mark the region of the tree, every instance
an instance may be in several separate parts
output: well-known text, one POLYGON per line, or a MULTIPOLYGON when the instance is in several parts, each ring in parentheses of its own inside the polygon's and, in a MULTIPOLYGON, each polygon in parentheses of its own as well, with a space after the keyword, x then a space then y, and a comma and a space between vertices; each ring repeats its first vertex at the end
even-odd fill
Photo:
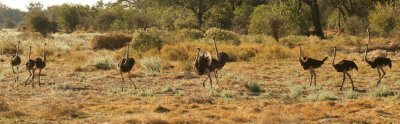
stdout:
POLYGON ((322 27, 321 22, 320 13, 317 0, 299 0, 301 1, 307 5, 311 8, 312 15, 312 19, 315 31, 315 34, 321 38, 323 39, 325 38, 322 27))
POLYGON ((35 31, 40 33, 41 35, 46 37, 50 30, 50 22, 43 11, 37 11, 36 10, 29 12, 26 16, 26 22, 27 22, 29 27, 35 31))
POLYGON ((162 4, 172 5, 170 4, 180 6, 184 8, 188 9, 193 13, 195 14, 199 27, 203 27, 202 26, 204 22, 204 17, 205 13, 211 9, 214 6, 218 3, 222 1, 218 0, 173 0, 167 1, 163 0, 159 0, 159 2, 164 3, 162 4))

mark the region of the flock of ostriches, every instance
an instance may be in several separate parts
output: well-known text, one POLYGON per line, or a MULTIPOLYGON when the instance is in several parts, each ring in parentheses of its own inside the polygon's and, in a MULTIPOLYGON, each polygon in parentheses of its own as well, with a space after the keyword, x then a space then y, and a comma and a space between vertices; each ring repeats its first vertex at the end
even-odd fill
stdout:
MULTIPOLYGON (((227 61, 229 57, 226 53, 218 51, 215 39, 213 36, 214 45, 217 55, 216 59, 212 58, 211 54, 207 51, 197 48, 198 51, 196 59, 194 63, 194 68, 198 75, 205 75, 209 76, 202 82, 203 87, 205 87, 205 83, 209 78, 210 82, 210 86, 212 89, 212 79, 211 75, 213 72, 217 83, 218 83, 218 71, 222 69, 227 61)), ((32 46, 29 47, 28 59, 26 60, 25 65, 30 74, 24 83, 25 85, 29 85, 28 81, 30 80, 33 88, 34 84, 35 73, 38 68, 38 77, 39 79, 38 84, 41 85, 40 80, 41 71, 45 68, 46 64, 46 42, 43 47, 42 54, 42 58, 38 57, 35 59, 31 59, 32 46)), ((370 34, 368 30, 368 43, 364 45, 366 46, 364 59, 372 68, 376 68, 378 72, 379 76, 377 83, 378 86, 386 73, 382 68, 388 66, 391 68, 392 64, 391 59, 384 57, 375 57, 370 60, 367 59, 368 45, 370 37, 370 34)), ((302 56, 302 51, 300 43, 299 46, 299 58, 300 63, 304 70, 309 70, 311 75, 310 82, 310 87, 314 80, 314 85, 316 85, 316 76, 315 69, 320 68, 322 64, 326 61, 328 57, 326 57, 322 60, 318 60, 308 57, 302 56)), ((336 71, 343 73, 343 80, 340 89, 341 91, 347 75, 352 85, 352 89, 356 90, 354 86, 353 81, 348 71, 355 69, 358 70, 357 65, 353 61, 347 60, 342 60, 335 64, 336 52, 336 46, 334 49, 334 56, 332 64, 336 71)), ((129 43, 127 43, 125 57, 120 60, 118 64, 118 68, 122 79, 122 86, 121 88, 123 92, 125 83, 123 73, 128 73, 128 78, 135 88, 136 89, 138 88, 132 80, 130 76, 130 72, 135 64, 135 59, 129 57, 129 43)), ((16 83, 19 79, 19 72, 18 67, 21 63, 21 59, 19 56, 19 49, 20 43, 18 40, 17 50, 15 54, 11 58, 11 65, 13 73, 14 80, 16 83)))

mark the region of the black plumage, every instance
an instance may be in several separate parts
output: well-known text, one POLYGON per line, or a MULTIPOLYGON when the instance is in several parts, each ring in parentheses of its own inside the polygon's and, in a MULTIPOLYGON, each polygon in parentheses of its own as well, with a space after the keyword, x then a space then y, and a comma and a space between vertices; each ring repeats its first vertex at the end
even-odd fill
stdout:
POLYGON ((132 83, 134 84, 135 89, 137 88, 136 84, 132 81, 131 77, 130 72, 132 69, 135 63, 135 59, 134 58, 130 58, 129 55, 129 49, 130 51, 129 43, 127 43, 126 48, 126 54, 125 58, 123 58, 119 61, 118 66, 122 80, 122 86, 121 88, 123 92, 124 88, 124 84, 125 82, 124 80, 123 73, 128 73, 128 78, 131 82, 132 83))
POLYGON ((347 72, 353 69, 359 70, 358 69, 358 68, 356 64, 352 61, 348 60, 341 60, 339 63, 335 64, 336 54, 336 47, 334 47, 334 57, 332 63, 333 66, 337 72, 342 72, 343 74, 343 79, 342 84, 340 90, 344 89, 343 88, 344 83, 346 78, 346 74, 348 76, 350 80, 352 85, 352 89, 355 90, 355 89, 352 78, 351 77, 349 73, 347 72))
POLYGON ((368 48, 368 44, 365 44, 366 47, 365 52, 364 60, 372 67, 370 68, 376 68, 378 72, 379 76, 377 83, 377 87, 381 82, 381 80, 386 74, 387 73, 383 70, 383 66, 384 67, 388 66, 390 68, 392 67, 392 63, 391 59, 384 57, 374 57, 373 59, 369 60, 367 58, 368 48), (381 73, 382 71, 382 75, 381 73))
POLYGON ((316 76, 315 69, 320 68, 324 63, 327 59, 329 57, 326 57, 322 60, 318 60, 306 57, 302 57, 302 51, 300 43, 299 45, 299 58, 298 58, 300 63, 304 70, 309 70, 310 72, 311 77, 310 80, 310 87, 312 84, 313 79, 314 80, 314 84, 316 87, 316 76))
MULTIPOLYGON (((30 74, 26 81, 24 82, 26 87, 26 85, 28 85, 27 83, 30 78, 32 78, 32 81, 34 80, 34 73, 36 64, 35 60, 31 59, 31 56, 32 46, 29 46, 29 49, 28 58, 25 63, 25 66, 28 71, 30 74)), ((32 86, 32 87, 34 86, 32 82, 32 86)))
POLYGON ((213 37, 214 45, 217 55, 217 59, 212 58, 210 53, 206 51, 204 51, 199 48, 197 48, 198 52, 198 54, 194 63, 194 65, 196 72, 198 75, 202 75, 207 74, 208 77, 203 82, 203 87, 205 87, 205 83, 209 78, 210 80, 210 86, 212 89, 212 83, 211 72, 214 72, 214 75, 217 83, 219 82, 218 77, 218 71, 222 69, 228 60, 229 58, 228 54, 224 52, 219 53, 216 43, 215 36, 213 37))
POLYGON ((42 70, 46 67, 46 55, 47 57, 46 48, 47 44, 45 43, 42 50, 42 58, 38 57, 35 59, 36 65, 35 65, 36 67, 34 68, 38 69, 39 73, 38 71, 38 75, 39 83, 38 81, 39 86, 42 85, 41 82, 41 74, 42 70))
POLYGON ((14 80, 14 82, 17 82, 19 79, 19 67, 18 67, 21 63, 21 59, 19 55, 19 51, 20 41, 18 41, 16 52, 14 55, 12 55, 10 63, 12 68, 14 80), (16 70, 15 72, 14 68, 15 66, 16 70))

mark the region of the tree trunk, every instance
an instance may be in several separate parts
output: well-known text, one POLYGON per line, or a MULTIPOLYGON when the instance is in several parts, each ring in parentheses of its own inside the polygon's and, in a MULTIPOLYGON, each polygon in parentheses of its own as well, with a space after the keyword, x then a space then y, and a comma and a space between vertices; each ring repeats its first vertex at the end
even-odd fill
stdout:
POLYGON ((311 8, 312 12, 312 19, 315 30, 315 34, 321 38, 322 39, 324 39, 325 38, 322 27, 321 22, 319 9, 318 5, 317 0, 300 0, 307 4, 311 8))

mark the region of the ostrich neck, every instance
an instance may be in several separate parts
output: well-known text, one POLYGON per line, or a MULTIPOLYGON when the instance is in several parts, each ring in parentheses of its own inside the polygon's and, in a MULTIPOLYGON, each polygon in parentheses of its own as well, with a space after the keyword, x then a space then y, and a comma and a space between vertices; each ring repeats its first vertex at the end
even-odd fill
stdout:
POLYGON ((43 60, 45 63, 46 59, 46 53, 45 49, 46 51, 45 46, 43 46, 43 54, 42 52, 43 56, 43 60))
POLYGON ((219 54, 217 47, 215 39, 213 39, 214 43, 214 46, 216 51, 217 59, 218 57, 218 52, 219 54))
POLYGON ((20 55, 19 54, 19 44, 17 45, 16 56, 20 55))
POLYGON ((334 50, 334 54, 332 62, 332 66, 333 65, 335 64, 336 54, 336 47, 334 50))
POLYGON ((198 50, 198 54, 197 55, 196 60, 197 62, 200 54, 200 50, 198 50))
POLYGON ((299 48, 299 61, 302 62, 303 62, 302 55, 302 49, 300 45, 299 48))
POLYGON ((32 58, 31 57, 31 49, 30 47, 28 55, 28 59, 32 58))
POLYGON ((126 55, 126 59, 130 58, 129 57, 129 45, 127 46, 126 55))
POLYGON ((365 59, 366 62, 370 62, 369 61, 367 58, 368 46, 366 46, 364 59, 365 59))

